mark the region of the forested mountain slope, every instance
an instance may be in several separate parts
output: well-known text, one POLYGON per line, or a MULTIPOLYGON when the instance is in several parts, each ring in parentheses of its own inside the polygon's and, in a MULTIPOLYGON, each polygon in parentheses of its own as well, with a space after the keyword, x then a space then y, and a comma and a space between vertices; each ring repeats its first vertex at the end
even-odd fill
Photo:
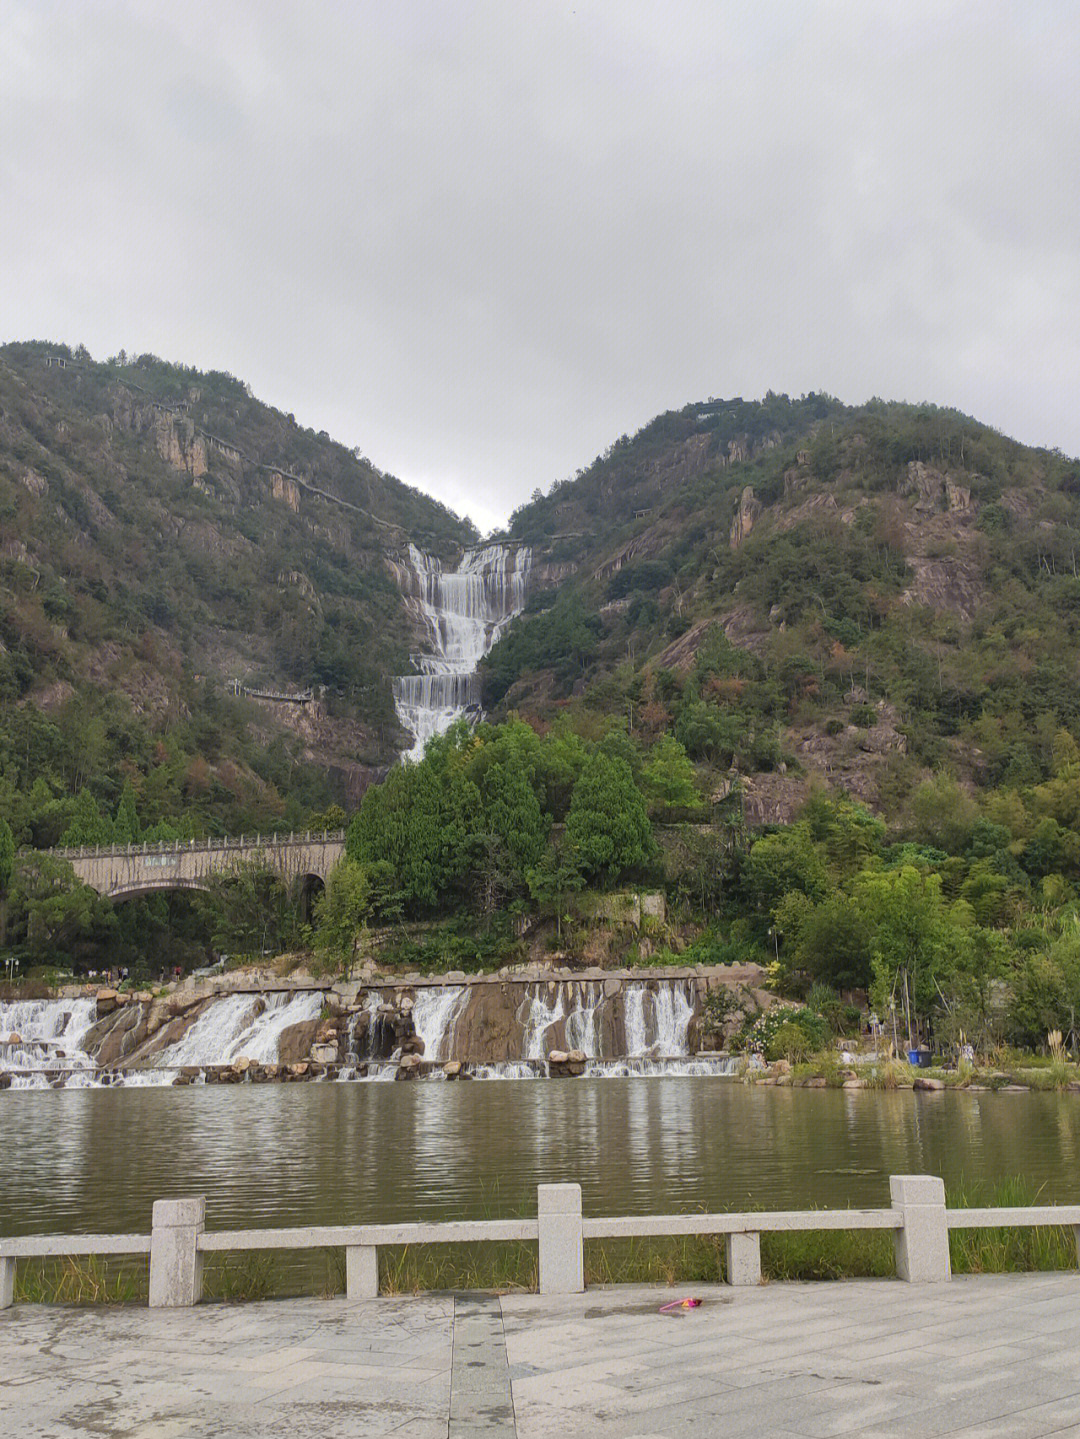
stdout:
POLYGON ((105 812, 114 812, 126 777, 135 784, 143 824, 181 820, 192 832, 301 823, 333 800, 355 802, 367 777, 388 765, 403 741, 393 710, 389 677, 405 668, 416 637, 385 557, 409 539, 437 553, 453 554, 472 537, 470 528, 433 500, 380 472, 358 455, 254 399, 243 383, 224 373, 202 373, 147 356, 96 363, 87 353, 42 343, 0 347, 0 798, 20 842, 54 844, 70 821, 74 794, 86 787, 105 812), (250 689, 315 695, 304 705, 232 696, 233 679, 250 689))
POLYGON ((1080 465, 1058 453, 1024 448, 958 412, 879 402, 851 409, 825 396, 770 396, 761 402, 711 401, 661 416, 632 438, 623 437, 590 467, 514 513, 509 535, 534 545, 537 583, 525 614, 486 660, 485 700, 498 712, 514 709, 545 722, 565 710, 586 727, 616 713, 645 743, 670 730, 721 787, 732 765, 744 779, 751 820, 790 818, 817 774, 896 820, 914 788, 931 770, 950 769, 972 790, 1037 785, 1054 772, 1054 737, 1064 728, 1080 736, 1080 579, 1077 572, 1080 465))

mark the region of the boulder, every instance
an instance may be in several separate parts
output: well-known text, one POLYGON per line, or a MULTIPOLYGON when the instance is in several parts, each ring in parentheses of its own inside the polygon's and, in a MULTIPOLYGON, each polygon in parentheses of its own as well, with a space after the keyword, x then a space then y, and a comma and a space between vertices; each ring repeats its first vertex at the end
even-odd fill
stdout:
POLYGON ((278 1058, 280 1063, 290 1065, 301 1061, 310 1051, 318 1023, 315 1019, 295 1024, 284 1029, 279 1037, 278 1058))
POLYGON ((419 1073, 421 1062, 419 1056, 412 1054, 402 1055, 399 1061, 395 1077, 399 1080, 410 1080, 415 1078, 419 1073))
POLYGON ((946 1087, 943 1080, 936 1078, 921 1075, 914 1078, 912 1086, 914 1090, 932 1092, 943 1091, 946 1087))
POLYGON ((96 998, 98 1016, 102 1017, 111 1013, 117 1008, 120 1002, 120 997, 115 989, 106 988, 98 991, 96 998))
POLYGON ((247 1056, 241 1056, 233 1062, 231 1067, 234 1073, 243 1074, 249 1070, 252 1064, 252 1060, 247 1056))
POLYGON ((318 1043, 313 1046, 311 1052, 312 1061, 321 1065, 337 1063, 339 1052, 338 1043, 318 1043))
POLYGON ((21 1035, 17 1032, 12 1031, 7 1037, 6 1042, 12 1046, 21 1046, 23 1041, 21 1035))
POLYGON ((857 1077, 845 1079, 842 1087, 846 1090, 849 1089, 860 1089, 865 1088, 865 1081, 857 1077))
POLYGON ((299 1078, 305 1076, 309 1070, 309 1064, 305 1061, 290 1062, 286 1067, 287 1071, 291 1076, 299 1078))
POLYGON ((775 1061, 770 1067, 773 1074, 778 1077, 782 1075, 790 1074, 791 1070, 791 1066, 790 1061, 782 1058, 775 1061))
POLYGON ((552 1050, 548 1056, 549 1065, 564 1065, 569 1059, 569 1053, 559 1050, 552 1050))
POLYGON ((578 1049, 568 1051, 567 1058, 571 1064, 585 1064, 587 1060, 586 1054, 578 1049))
POLYGON ((826 1088, 828 1084, 828 1079, 824 1076, 811 1076, 801 1081, 800 1087, 811 1088, 826 1088))
POLYGON ((443 1071, 448 1079, 454 1079, 460 1076, 462 1068, 461 1062, 456 1060, 452 1060, 443 1065, 443 1071))

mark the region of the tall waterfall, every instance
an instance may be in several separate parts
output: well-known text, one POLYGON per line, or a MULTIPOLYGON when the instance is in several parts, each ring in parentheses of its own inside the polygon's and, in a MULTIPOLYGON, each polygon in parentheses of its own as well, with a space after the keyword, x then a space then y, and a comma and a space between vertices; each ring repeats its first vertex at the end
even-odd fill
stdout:
POLYGON ((391 568, 407 601, 426 626, 429 650, 412 658, 420 674, 399 677, 394 683, 395 706, 402 725, 414 735, 414 744, 404 757, 421 759, 428 739, 444 732, 460 715, 477 712, 481 701, 477 667, 511 620, 524 606, 532 550, 497 543, 464 551, 458 570, 443 570, 441 562, 410 544, 407 563, 392 559, 391 568))

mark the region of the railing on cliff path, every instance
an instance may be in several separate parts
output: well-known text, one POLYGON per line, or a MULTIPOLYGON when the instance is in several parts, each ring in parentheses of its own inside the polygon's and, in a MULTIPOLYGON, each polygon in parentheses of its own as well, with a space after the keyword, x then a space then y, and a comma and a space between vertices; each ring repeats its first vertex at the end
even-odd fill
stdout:
POLYGON ((923 1175, 890 1178, 891 1208, 755 1212, 584 1218, 580 1184, 539 1184, 536 1218, 419 1223, 345 1225, 228 1231, 205 1231, 205 1197, 155 1201, 151 1234, 44 1236, 0 1239, 0 1310, 13 1304, 16 1261, 20 1259, 82 1255, 150 1255, 150 1307, 191 1307, 201 1299, 203 1257, 205 1253, 338 1247, 346 1250, 346 1286, 349 1299, 375 1299, 379 1293, 378 1247, 396 1245, 522 1241, 538 1243, 540 1294, 569 1295, 584 1291, 584 1240, 697 1235, 724 1236, 726 1282, 743 1287, 761 1283, 760 1235, 766 1232, 892 1230, 898 1279, 915 1284, 946 1282, 951 1278, 949 1230, 975 1228, 1073 1226, 1080 1249, 1080 1205, 1048 1205, 1024 1208, 947 1209, 942 1179, 923 1175))

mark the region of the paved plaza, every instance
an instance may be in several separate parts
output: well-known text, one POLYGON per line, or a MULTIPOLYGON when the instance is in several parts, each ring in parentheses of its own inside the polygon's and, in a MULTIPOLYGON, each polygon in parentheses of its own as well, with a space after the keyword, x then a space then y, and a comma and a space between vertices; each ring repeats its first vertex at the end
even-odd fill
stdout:
POLYGON ((8 1439, 278 1439, 372 1439, 390 1434, 415 1439, 586 1439, 832 1436, 993 1439, 1080 1435, 1080 1274, 967 1277, 942 1286, 909 1286, 893 1281, 766 1285, 755 1289, 699 1288, 702 1307, 668 1315, 657 1311, 676 1294, 660 1287, 620 1287, 557 1300, 534 1296, 435 1295, 352 1303, 339 1299, 201 1306, 193 1310, 17 1306, 0 1314, 0 1435, 8 1439))

